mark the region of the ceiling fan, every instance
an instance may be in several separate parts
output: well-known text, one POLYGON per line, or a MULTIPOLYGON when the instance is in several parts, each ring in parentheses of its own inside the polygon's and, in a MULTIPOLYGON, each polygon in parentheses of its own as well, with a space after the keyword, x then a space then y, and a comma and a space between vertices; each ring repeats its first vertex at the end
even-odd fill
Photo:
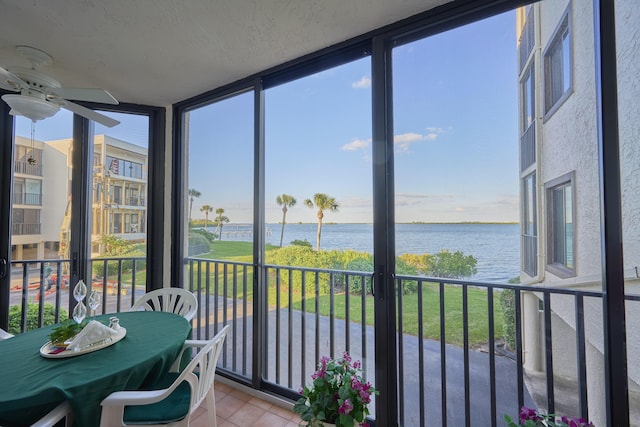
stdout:
POLYGON ((11 91, 18 92, 20 94, 7 94, 0 97, 11 107, 10 114, 24 116, 35 122, 52 116, 58 112, 61 107, 81 116, 109 127, 117 125, 119 121, 80 105, 69 101, 68 99, 117 105, 118 101, 106 90, 94 88, 66 88, 61 86, 59 82, 37 70, 40 65, 50 65, 54 59, 48 54, 38 49, 26 46, 17 46, 16 51, 31 63, 31 68, 17 67, 4 68, 0 66, 0 88, 11 91))

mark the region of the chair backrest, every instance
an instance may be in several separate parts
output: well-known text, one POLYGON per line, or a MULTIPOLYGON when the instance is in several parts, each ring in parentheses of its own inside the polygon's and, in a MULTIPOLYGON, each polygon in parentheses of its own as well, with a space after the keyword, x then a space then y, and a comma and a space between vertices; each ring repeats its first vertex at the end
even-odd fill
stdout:
POLYGON ((0 328, 0 340, 8 339, 9 338, 13 337, 14 335, 0 328))
POLYGON ((198 352, 185 370, 188 371, 191 366, 191 372, 198 372, 198 384, 196 393, 192 393, 191 402, 191 412, 195 411, 203 401, 212 387, 214 382, 217 362, 225 341, 226 336, 231 326, 226 325, 198 352))
POLYGON ((131 311, 137 311, 143 309, 147 311, 161 311, 170 312, 181 315, 191 322, 197 312, 198 304, 194 294, 184 289, 171 287, 159 289, 146 293, 135 302, 131 308, 131 311))

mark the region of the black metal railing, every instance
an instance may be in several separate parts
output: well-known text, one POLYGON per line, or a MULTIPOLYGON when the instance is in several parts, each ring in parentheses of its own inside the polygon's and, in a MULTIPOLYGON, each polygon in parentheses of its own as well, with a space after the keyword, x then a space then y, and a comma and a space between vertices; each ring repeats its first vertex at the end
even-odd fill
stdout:
MULTIPOLYGON (((396 284, 399 413, 401 426, 502 425, 505 413, 516 417, 521 406, 526 405, 547 411, 589 418, 588 378, 594 374, 587 369, 587 347, 593 339, 587 332, 586 315, 602 308, 602 294, 596 291, 478 282, 463 280, 396 275, 396 284), (560 323, 569 325, 573 338, 553 338, 560 323), (567 362, 575 373, 568 385, 565 374, 567 362), (536 356, 540 359, 538 368, 529 366, 536 356)), ((271 265, 266 265, 258 271, 254 264, 197 258, 186 258, 188 287, 198 298, 199 310, 192 322, 196 339, 211 338, 223 325, 230 324, 232 328, 219 363, 220 372, 247 384, 252 382, 253 357, 259 357, 264 381, 290 398, 309 380, 321 356, 339 356, 344 350, 363 362, 364 373, 375 386, 373 299, 370 291, 374 273, 271 265), (255 291, 261 296, 263 316, 258 322, 264 346, 260 356, 253 355, 255 291)), ((58 321, 68 309, 68 284, 63 273, 68 266, 68 260, 34 260, 11 262, 17 278, 11 297, 19 307, 21 331, 28 330, 27 301, 37 301, 35 327, 42 326, 47 313, 42 304, 51 300, 54 321, 58 321), (51 294, 47 294, 47 277, 52 277, 51 294), (54 271, 47 276, 47 266, 54 271)), ((103 291, 103 301, 99 313, 126 311, 144 291, 144 258, 92 259, 94 279, 90 285, 103 291)), ((629 310, 635 310, 640 296, 627 295, 629 310)))
MULTIPOLYGON (((9 320, 11 333, 19 333, 34 329, 69 318, 69 293, 75 283, 69 284, 69 260, 61 259, 33 259, 35 260, 12 261, 9 299, 10 311, 9 320)), ((96 290, 102 293, 101 306, 96 310, 96 314, 121 312, 128 310, 136 299, 145 292, 146 259, 142 257, 116 257, 114 258, 102 258, 92 260, 92 278, 87 285, 90 290, 96 290)))

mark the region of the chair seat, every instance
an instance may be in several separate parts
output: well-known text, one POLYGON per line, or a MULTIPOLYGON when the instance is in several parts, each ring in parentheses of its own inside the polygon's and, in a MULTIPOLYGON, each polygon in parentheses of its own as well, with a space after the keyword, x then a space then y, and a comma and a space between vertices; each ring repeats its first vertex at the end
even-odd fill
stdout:
MULTIPOLYGON (((182 382, 167 398, 157 403, 145 405, 126 406, 124 413, 124 418, 125 424, 138 425, 146 425, 165 424, 181 420, 189 414, 190 408, 191 389, 187 382, 182 382)), ((169 373, 160 380, 144 390, 158 390, 168 388, 178 377, 180 373, 169 373)))

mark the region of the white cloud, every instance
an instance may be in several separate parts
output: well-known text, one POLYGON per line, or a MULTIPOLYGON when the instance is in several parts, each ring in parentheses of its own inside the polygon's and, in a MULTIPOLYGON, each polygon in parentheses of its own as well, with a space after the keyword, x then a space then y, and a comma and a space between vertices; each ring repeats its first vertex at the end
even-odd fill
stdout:
POLYGON ((405 134, 394 135, 394 144, 398 150, 403 152, 408 151, 411 145, 416 142, 421 141, 426 139, 425 135, 414 133, 403 133, 405 134))
MULTIPOLYGON (((431 127, 427 129, 428 133, 422 134, 411 132, 394 135, 394 145, 399 152, 407 152, 414 143, 421 141, 432 141, 439 137, 441 134, 445 133, 445 129, 440 128, 431 127)), ((341 149, 345 151, 355 151, 369 148, 372 142, 372 138, 366 139, 361 139, 355 138, 350 142, 342 146, 341 149)))
POLYGON ((434 127, 426 128, 427 132, 426 134, 420 134, 411 132, 402 134, 399 134, 394 137, 394 144, 399 152, 407 152, 412 144, 416 142, 423 141, 432 141, 439 137, 441 134, 445 133, 445 129, 434 127))
POLYGON ((360 80, 357 81, 352 83, 352 87, 357 89, 368 88, 371 86, 371 78, 367 76, 363 76, 360 80))
POLYGON ((345 151, 356 151, 362 149, 368 148, 370 145, 372 140, 370 139, 363 140, 361 139, 353 139, 351 142, 342 146, 341 149, 345 151))

